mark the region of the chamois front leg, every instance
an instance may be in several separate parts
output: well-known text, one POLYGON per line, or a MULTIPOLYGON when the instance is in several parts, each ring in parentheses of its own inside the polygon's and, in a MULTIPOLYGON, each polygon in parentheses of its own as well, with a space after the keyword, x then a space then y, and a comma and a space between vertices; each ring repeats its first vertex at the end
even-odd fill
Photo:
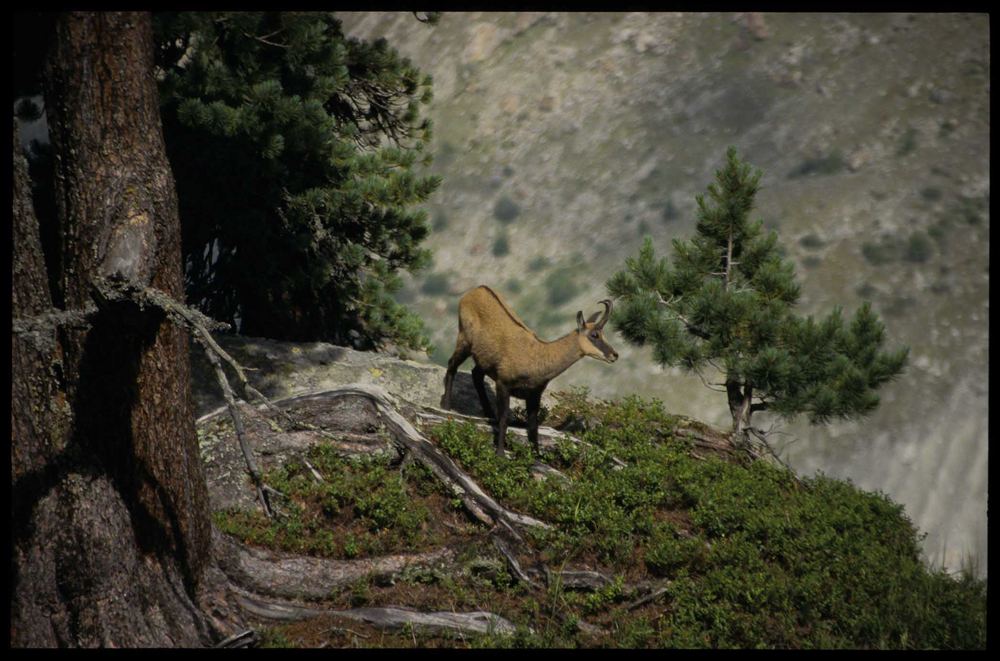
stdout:
POLYGON ((485 416, 489 419, 495 419, 494 413, 488 399, 485 386, 485 372, 477 364, 472 371, 472 379, 480 401, 485 416))
POLYGON ((495 445, 496 452, 498 456, 503 456, 506 436, 510 397, 508 390, 500 383, 496 382, 497 406, 497 435, 495 445))
POLYGON ((527 434, 535 456, 540 458, 540 453, 538 439, 538 417, 540 408, 541 396, 541 392, 533 393, 527 397, 526 401, 527 417, 527 434))
POLYGON ((441 409, 449 410, 451 407, 450 403, 454 376, 459 366, 467 359, 471 352, 468 344, 463 344, 460 337, 456 347, 455 351, 449 361, 444 381, 444 387, 445 389, 440 404, 441 409))

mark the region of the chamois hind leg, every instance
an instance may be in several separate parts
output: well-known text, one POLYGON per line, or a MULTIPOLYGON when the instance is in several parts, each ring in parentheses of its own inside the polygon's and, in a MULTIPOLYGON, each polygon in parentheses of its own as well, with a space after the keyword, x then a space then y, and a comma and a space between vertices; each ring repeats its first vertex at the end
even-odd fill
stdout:
POLYGON ((540 458, 540 453, 538 439, 538 417, 540 408, 541 396, 541 392, 531 394, 526 398, 527 420, 527 434, 535 456, 540 458))
POLYGON ((480 401, 485 416, 490 419, 496 419, 488 398, 485 387, 485 372, 477 364, 472 370, 472 379, 480 401))
POLYGON ((451 408, 450 404, 453 382, 455 374, 459 366, 468 358, 471 353, 471 348, 460 333, 454 353, 448 362, 448 366, 444 380, 444 393, 441 399, 440 408, 447 410, 451 408))
POLYGON ((496 382, 497 418, 497 434, 495 444, 495 448, 497 456, 504 456, 504 448, 506 436, 509 408, 510 396, 508 390, 500 383, 496 382))

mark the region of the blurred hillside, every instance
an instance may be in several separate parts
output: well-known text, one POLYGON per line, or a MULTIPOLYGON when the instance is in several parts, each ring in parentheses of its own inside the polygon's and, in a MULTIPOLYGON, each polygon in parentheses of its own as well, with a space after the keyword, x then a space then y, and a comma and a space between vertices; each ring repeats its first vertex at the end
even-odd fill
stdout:
MULTIPOLYGON (((402 297, 428 323, 436 349, 430 359, 444 364, 453 349, 458 295, 481 282, 496 287, 543 337, 554 338, 571 330, 576 309, 595 310, 606 280, 649 234, 663 254, 672 239, 693 233, 695 195, 705 190, 729 145, 764 172, 757 211, 797 263, 804 313, 822 314, 838 303, 851 312, 864 300, 871 300, 887 325, 891 345, 909 344, 911 363, 903 378, 883 389, 882 406, 865 421, 819 427, 777 421, 775 444, 800 472, 822 471, 892 495, 928 535, 925 546, 930 559, 957 568, 970 554, 986 572, 987 401, 989 256, 989 22, 986 14, 653 14, 445 13, 437 26, 422 25, 408 13, 342 13, 345 29, 362 38, 383 37, 434 77, 435 171, 445 179, 431 206, 433 267, 409 281, 402 297)), ((554 382, 554 390, 584 384, 599 398, 634 392, 660 397, 672 411, 722 425, 728 418, 723 396, 705 388, 697 377, 656 368, 648 353, 612 339, 623 358, 614 367, 587 360, 554 382)))

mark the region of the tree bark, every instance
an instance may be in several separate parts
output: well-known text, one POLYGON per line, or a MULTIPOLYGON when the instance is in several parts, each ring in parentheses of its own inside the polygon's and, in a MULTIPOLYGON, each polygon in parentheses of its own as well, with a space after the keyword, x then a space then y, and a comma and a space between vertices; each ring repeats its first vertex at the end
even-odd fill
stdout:
POLYGON ((739 382, 728 379, 726 383, 728 403, 733 422, 732 430, 733 438, 739 440, 746 435, 746 430, 750 425, 750 419, 753 413, 752 400, 753 388, 750 384, 743 385, 739 382))
MULTIPOLYGON (((217 623, 204 613, 210 590, 211 531, 206 486, 194 428, 187 342, 184 332, 167 321, 160 310, 122 301, 104 303, 86 327, 68 327, 12 338, 12 586, 11 641, 14 646, 92 646, 201 645, 218 637, 217 623)), ((59 15, 44 71, 45 100, 54 155, 56 203, 60 239, 58 292, 67 309, 82 309, 91 302, 94 284, 101 278, 117 277, 157 288, 183 301, 179 222, 172 174, 165 156, 152 63, 152 32, 148 14, 79 12, 59 15)), ((22 163, 15 150, 14 318, 32 316, 52 304, 22 163)))

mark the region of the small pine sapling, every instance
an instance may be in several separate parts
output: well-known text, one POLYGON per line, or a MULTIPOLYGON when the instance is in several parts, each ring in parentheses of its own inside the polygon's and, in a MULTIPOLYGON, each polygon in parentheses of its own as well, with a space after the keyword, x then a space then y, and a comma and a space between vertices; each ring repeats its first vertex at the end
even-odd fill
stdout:
POLYGON ((833 418, 856 418, 871 412, 880 403, 876 390, 904 370, 909 348, 884 351, 885 327, 867 303, 858 309, 851 320, 845 321, 839 306, 823 319, 797 316, 793 311, 800 293, 791 261, 783 259, 776 232, 764 232, 761 221, 749 220, 762 173, 740 160, 734 148, 728 150, 726 163, 704 195, 698 195, 696 235, 689 241, 674 240, 672 263, 655 257, 652 240, 647 237, 637 256, 626 259, 625 267, 606 282, 609 294, 619 300, 612 323, 633 346, 651 345, 655 361, 662 366, 680 366, 700 375, 707 364, 723 374, 734 438, 746 438, 755 412, 766 410, 788 418, 805 413, 813 424, 822 424, 833 418))

